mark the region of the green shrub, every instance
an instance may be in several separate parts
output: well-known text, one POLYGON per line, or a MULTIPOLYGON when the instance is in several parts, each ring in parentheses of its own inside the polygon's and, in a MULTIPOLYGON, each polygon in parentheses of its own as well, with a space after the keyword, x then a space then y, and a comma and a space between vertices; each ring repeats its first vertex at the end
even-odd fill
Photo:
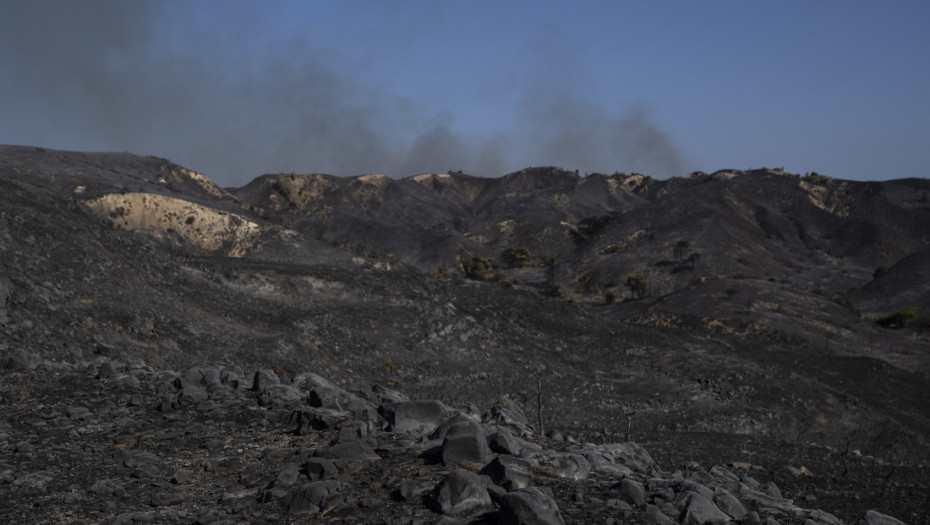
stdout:
POLYGON ((531 264, 533 257, 530 251, 524 247, 520 247, 518 248, 507 248, 502 254, 502 260, 507 267, 512 268, 521 268, 531 264))
POLYGON ((909 327, 916 318, 920 308, 911 306, 913 307, 903 307, 886 316, 880 317, 875 319, 874 322, 880 326, 887 328, 902 328, 909 327))
POLYGON ((645 278, 641 275, 631 275, 627 277, 626 286, 630 289, 631 297, 641 299, 647 296, 647 287, 645 278))
POLYGON ((493 279, 497 273, 497 269, 494 264, 492 258, 485 258, 470 252, 466 252, 459 256, 459 263, 462 274, 468 279, 485 281, 493 279))

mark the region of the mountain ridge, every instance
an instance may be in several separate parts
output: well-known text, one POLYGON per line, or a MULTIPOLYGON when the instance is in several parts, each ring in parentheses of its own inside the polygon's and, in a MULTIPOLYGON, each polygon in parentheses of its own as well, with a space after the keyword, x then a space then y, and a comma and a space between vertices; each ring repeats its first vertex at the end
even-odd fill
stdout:
MULTIPOLYGON (((0 147, 0 358, 21 361, 87 363, 103 357, 166 371, 202 366, 274 370, 287 383, 309 368, 346 389, 393 385, 418 398, 486 408, 505 396, 565 439, 604 443, 629 434, 672 469, 696 457, 705 465, 746 461, 750 451, 783 491, 812 498, 844 520, 854 521, 866 506, 920 523, 928 515, 914 497, 928 486, 928 337, 922 312, 883 325, 876 320, 924 303, 927 284, 922 264, 927 252, 923 180, 858 183, 765 170, 700 174, 662 182, 641 175, 581 177, 557 168, 540 168, 489 181, 455 173, 408 179, 306 177, 320 195, 292 207, 288 195, 300 197, 300 175, 279 193, 272 183, 291 180, 291 174, 268 175, 247 192, 214 187, 178 166, 175 179, 158 180, 174 166, 162 158, 0 147), (257 230, 255 237, 236 238, 232 217, 257 230), (814 473, 797 477, 788 467, 814 473), (629 277, 642 277, 642 290, 629 277)), ((15 369, 25 382, 46 372, 15 369)))

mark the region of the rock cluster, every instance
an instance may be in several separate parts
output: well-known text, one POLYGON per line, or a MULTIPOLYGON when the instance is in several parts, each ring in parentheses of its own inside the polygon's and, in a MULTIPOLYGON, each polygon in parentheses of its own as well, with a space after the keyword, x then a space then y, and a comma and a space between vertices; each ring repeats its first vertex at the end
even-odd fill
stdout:
MULTIPOLYGON (((347 391, 310 372, 284 379, 272 369, 248 373, 236 368, 209 365, 178 372, 103 358, 75 363, 46 361, 26 351, 3 348, 0 433, 0 517, 15 523, 266 523, 289 522, 558 524, 567 523, 639 523, 701 525, 706 523, 838 525, 844 522, 827 512, 807 509, 786 498, 773 483, 759 482, 746 472, 721 466, 664 472, 643 448, 633 443, 588 444, 556 442, 534 435, 532 426, 515 405, 506 400, 482 412, 452 408, 437 400, 411 400, 401 393, 378 385, 367 391, 347 391)), ((901 523, 869 510, 855 524, 901 523)))

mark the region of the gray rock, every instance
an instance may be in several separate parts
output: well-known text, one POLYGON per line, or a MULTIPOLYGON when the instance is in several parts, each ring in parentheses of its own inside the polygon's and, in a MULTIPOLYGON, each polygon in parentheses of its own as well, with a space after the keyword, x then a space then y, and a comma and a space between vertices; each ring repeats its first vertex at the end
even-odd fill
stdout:
POLYGON ((116 375, 117 375, 118 371, 116 366, 113 361, 107 360, 101 364, 98 370, 97 375, 97 379, 107 379, 116 375))
POLYGON ((334 478, 338 473, 338 468, 336 462, 333 460, 320 457, 310 457, 305 464, 305 469, 310 480, 312 481, 316 481, 334 478))
POLYGON ((309 391, 317 387, 327 387, 334 386, 330 381, 312 372, 303 372, 294 377, 290 384, 303 391, 309 391))
POLYGON ((887 515, 884 515, 874 510, 868 510, 861 516, 857 520, 853 525, 905 525, 901 521, 887 515))
POLYGON ((624 500, 637 507, 642 507, 645 503, 645 490, 642 484, 629 478, 624 478, 612 488, 612 489, 617 491, 624 500))
POLYGON ((361 441, 348 441, 350 442, 340 443, 315 451, 314 456, 333 460, 342 460, 351 465, 359 465, 371 461, 378 461, 382 458, 366 443, 361 441))
POLYGON ((673 520, 669 517, 657 507, 653 505, 647 505, 646 509, 643 513, 641 518, 643 523, 655 525, 677 525, 677 522, 673 520))
POLYGON ((280 384, 280 378, 272 370, 264 369, 255 373, 252 385, 251 390, 255 392, 260 392, 271 385, 280 384))
POLYGON ((16 350, 4 358, 0 362, 4 368, 8 368, 16 370, 35 370, 42 361, 40 357, 37 353, 29 352, 21 348, 16 350))
POLYGON ((499 429, 498 431, 488 436, 487 442, 490 449, 494 452, 502 454, 519 455, 522 449, 521 443, 510 433, 503 429, 499 429))
POLYGON ((428 505, 434 510, 446 515, 454 515, 466 512, 479 507, 491 505, 492 501, 487 491, 488 479, 465 469, 457 469, 446 476, 433 490, 427 498, 428 505))
POLYGON ((679 487, 680 490, 675 490, 682 492, 695 492, 701 495, 708 500, 713 500, 714 496, 714 491, 705 485, 695 481, 687 480, 681 483, 679 487))
POLYGON ((260 405, 265 406, 285 407, 304 402, 305 396, 296 388, 290 385, 278 384, 272 384, 264 387, 259 395, 258 400, 260 405))
POLYGON ((285 465, 279 473, 275 480, 271 483, 270 487, 279 488, 286 488, 291 487, 296 484, 299 479, 300 473, 300 468, 298 464, 290 463, 285 465))
POLYGON ((318 481, 303 485, 288 492, 281 500, 281 504, 287 514, 296 515, 310 515, 318 513, 325 504, 327 499, 338 491, 338 484, 330 481, 318 481))
POLYGON ((183 388, 178 394, 178 401, 182 404, 195 404, 207 398, 207 393, 205 389, 198 386, 188 385, 183 388))
POLYGON ((482 415, 482 421, 488 424, 494 424, 510 426, 519 430, 524 434, 529 434, 533 432, 533 428, 526 416, 517 404, 512 400, 508 398, 503 398, 495 403, 493 406, 482 415))
POLYGON ((590 472, 590 464, 585 457, 577 454, 556 452, 554 451, 540 451, 529 454, 529 458, 535 467, 551 476, 581 481, 587 478, 590 472))
POLYGON ((713 500, 716 504, 718 508, 736 520, 741 520, 748 514, 748 510, 740 500, 725 490, 717 488, 716 492, 713 500))
POLYGON ((317 387, 311 390, 308 395, 308 404, 313 407, 323 408, 352 413, 356 418, 366 420, 373 419, 376 413, 376 409, 374 405, 360 398, 354 394, 333 386, 325 386, 323 387, 317 387))
POLYGON ((679 522, 683 525, 703 525, 707 522, 717 520, 726 523, 730 518, 711 501, 702 495, 696 492, 691 492, 688 497, 686 504, 679 517, 679 522))
POLYGON ((223 385, 231 390, 235 391, 244 389, 249 386, 244 380, 242 370, 237 367, 235 368, 225 368, 221 371, 220 380, 223 385))
POLYGON ((363 439, 367 437, 369 433, 369 424, 361 421, 352 421, 340 429, 336 441, 341 442, 363 439))
POLYGON ((525 459, 509 455, 503 455, 495 458, 480 471, 480 474, 486 475, 497 485, 509 491, 528 487, 532 484, 533 476, 530 463, 525 459))
POLYGON ((405 432, 418 431, 424 433, 429 433, 436 429, 446 421, 452 413, 452 409, 437 400, 417 400, 389 405, 382 405, 380 413, 387 420, 393 432, 405 432))
POLYGON ((622 464, 634 471, 642 473, 652 473, 655 469, 655 462, 648 452, 641 446, 635 443, 610 443, 608 444, 597 445, 592 448, 616 463, 622 464))
POLYGON ((378 400, 378 405, 388 403, 393 404, 411 401, 409 397, 402 393, 380 385, 374 385, 371 390, 371 392, 378 400))
POLYGON ((49 482, 57 477, 57 473, 50 470, 45 471, 23 472, 15 474, 12 484, 18 487, 26 487, 35 489, 44 490, 46 486, 49 482))
POLYGON ((329 409, 319 408, 310 408, 308 407, 293 411, 288 415, 287 424, 296 426, 295 431, 296 435, 305 435, 317 430, 323 430, 334 427, 346 420, 348 416, 341 412, 329 409))
POLYGON ((453 424, 447 432, 442 444, 441 453, 443 464, 447 466, 459 464, 466 465, 479 464, 484 465, 491 453, 482 427, 474 421, 465 421, 453 424))
POLYGON ((165 506, 176 505, 184 502, 185 500, 184 494, 179 492, 159 491, 153 494, 151 498, 151 504, 154 506, 165 506))
POLYGON ((499 525, 564 525, 558 506, 553 499, 535 487, 527 487, 509 493, 502 497, 498 521, 499 525))
POLYGON ((393 495, 396 499, 403 500, 412 500, 429 492, 433 485, 427 482, 413 480, 407 479, 403 479, 398 488, 394 491, 393 495))
POLYGON ((766 517, 761 523, 761 525, 781 525, 778 521, 771 517, 766 517))
POLYGON ((774 498, 783 499, 783 497, 777 485, 773 482, 768 482, 761 486, 760 492, 765 494, 774 498))
POLYGON ((190 478, 193 474, 193 471, 186 469, 180 469, 171 477, 170 482, 174 484, 180 485, 186 483, 190 478))

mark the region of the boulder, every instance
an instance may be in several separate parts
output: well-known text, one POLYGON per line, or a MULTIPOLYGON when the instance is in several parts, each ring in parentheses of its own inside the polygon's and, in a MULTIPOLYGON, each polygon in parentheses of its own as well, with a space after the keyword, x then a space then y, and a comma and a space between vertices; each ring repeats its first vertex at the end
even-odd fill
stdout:
POLYGON ((480 471, 480 474, 486 475, 497 485, 509 491, 528 487, 532 484, 533 476, 529 461, 525 459, 509 455, 503 455, 495 458, 480 471))
POLYGON ((452 413, 452 409, 437 400, 417 400, 389 405, 383 405, 379 411, 389 424, 393 432, 405 432, 418 431, 424 433, 432 432, 446 421, 452 413))
POLYGON ((529 487, 510 492, 501 499, 498 525, 565 525, 561 516, 557 505, 554 500, 535 487, 529 487))
POLYGON ((259 395, 258 399, 259 405, 266 406, 285 407, 304 402, 305 396, 296 388, 290 385, 280 384, 271 384, 264 387, 259 395))
POLYGON ((373 419, 376 413, 375 406, 353 394, 337 387, 329 386, 315 387, 308 394, 307 401, 310 406, 320 408, 324 408, 351 413, 358 418, 366 420, 373 419))
POLYGON ((338 473, 338 468, 335 460, 319 457, 310 457, 305 464, 305 469, 310 480, 312 481, 316 481, 334 478, 338 473))
POLYGON ((308 391, 318 387, 330 387, 334 385, 324 378, 314 373, 308 372, 298 374, 292 381, 291 385, 303 391, 308 391))
POLYGON ((448 466, 458 464, 468 465, 473 464, 484 464, 491 453, 482 427, 474 421, 465 421, 453 424, 447 432, 441 448, 441 455, 443 464, 448 466))
POLYGON ((9 355, 2 359, 2 367, 17 370, 33 370, 38 367, 42 360, 37 353, 29 352, 21 348, 16 350, 9 355))
POLYGON ((290 490, 281 500, 281 504, 286 513, 292 515, 310 515, 317 514, 325 504, 327 499, 338 492, 339 484, 332 481, 316 481, 290 490))
POLYGON ((487 488, 490 482, 487 478, 464 469, 457 469, 450 473, 438 484, 434 488, 427 498, 427 503, 433 510, 446 515, 454 515, 463 513, 479 507, 491 505, 492 501, 488 493, 487 488))
POLYGON ((526 416, 516 402, 508 398, 503 398, 495 403, 493 406, 482 415, 482 421, 489 424, 495 424, 509 426, 518 430, 524 434, 531 434, 533 429, 526 416))
POLYGON ((679 517, 679 522, 683 525, 703 525, 709 521, 713 522, 718 521, 724 523, 729 522, 729 517, 722 511, 711 501, 702 495, 696 492, 692 492, 688 496, 686 504, 679 517))
POLYGON ((677 525, 677 522, 673 520, 669 517, 657 507, 653 505, 648 505, 641 517, 641 519, 644 524, 657 525, 677 525))
POLYGON ((585 457, 577 454, 557 452, 555 451, 548 450, 531 453, 528 457, 535 467, 551 476, 581 481, 587 478, 590 472, 590 464, 585 457))
POLYGON ((357 440, 338 443, 323 449, 317 450, 314 454, 315 457, 334 460, 341 460, 350 465, 357 466, 372 461, 379 461, 381 458, 367 443, 357 440))
POLYGON ((642 473, 650 473, 655 470, 655 462, 646 449, 635 443, 611 443, 607 444, 597 445, 592 448, 616 463, 622 464, 634 471, 642 473))
POLYGON ((636 507, 642 507, 645 503, 645 491, 642 484, 630 478, 625 478, 612 487, 612 490, 616 490, 624 501, 625 501, 636 507))
POLYGON ((884 515, 874 510, 867 510, 853 525, 905 525, 901 521, 887 515, 884 515))
POLYGON ((270 485, 269 488, 273 487, 278 488, 286 488, 295 485, 299 479, 300 473, 299 465, 295 463, 290 463, 285 465, 276 478, 270 485))
POLYGON ((251 390, 255 392, 260 392, 271 385, 279 384, 280 380, 276 373, 269 369, 264 369, 255 373, 251 390))
POLYGON ((402 501, 411 500, 429 492, 432 487, 430 483, 408 479, 403 479, 397 489, 391 494, 394 498, 402 501))
POLYGON ((718 508, 734 519, 741 520, 748 514, 748 509, 744 506, 742 502, 726 490, 718 488, 713 499, 718 508))
POLYGON ((290 412, 287 418, 287 424, 296 426, 295 431, 296 435, 305 435, 317 430, 323 430, 337 426, 338 424, 347 420, 349 416, 342 412, 329 409, 317 408, 304 408, 290 412))
POLYGON ((492 451, 500 454, 519 455, 523 447, 521 443, 510 433, 503 429, 499 429, 498 431, 488 436, 487 442, 489 447, 492 451))

